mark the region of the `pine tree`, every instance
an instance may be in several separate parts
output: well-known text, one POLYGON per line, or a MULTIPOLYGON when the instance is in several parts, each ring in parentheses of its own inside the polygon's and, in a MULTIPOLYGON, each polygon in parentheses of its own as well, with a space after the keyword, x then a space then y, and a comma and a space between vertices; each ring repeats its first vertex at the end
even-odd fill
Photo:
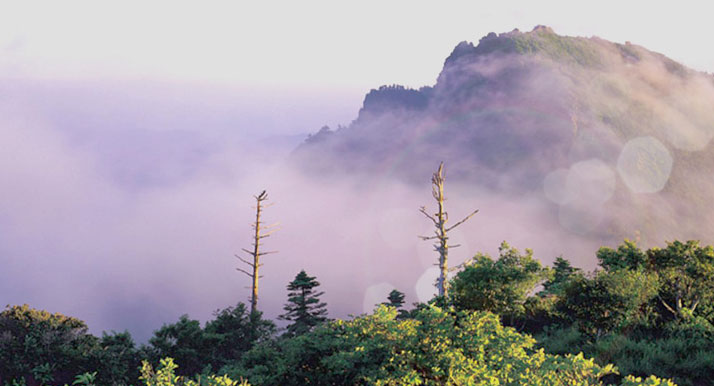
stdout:
POLYGON ((382 304, 393 307, 398 309, 401 308, 404 303, 405 294, 395 289, 389 293, 388 298, 387 297, 388 302, 382 303, 382 304))
POLYGON ((543 284, 543 294, 557 294, 563 291, 565 285, 582 271, 579 268, 573 267, 569 261, 561 256, 558 256, 553 264, 552 277, 543 284))
POLYGON ((394 289, 388 294, 387 302, 383 302, 382 304, 388 306, 393 307, 398 310, 397 319, 403 319, 408 318, 409 312, 401 308, 405 301, 405 294, 398 290, 394 289))
POLYGON ((310 331, 314 327, 326 321, 327 315, 326 303, 320 302, 319 298, 325 292, 315 292, 315 288, 321 284, 315 278, 308 275, 302 270, 296 276, 294 280, 288 284, 288 302, 283 309, 287 312, 278 317, 283 320, 287 320, 292 322, 287 328, 287 334, 290 336, 300 335, 310 331))

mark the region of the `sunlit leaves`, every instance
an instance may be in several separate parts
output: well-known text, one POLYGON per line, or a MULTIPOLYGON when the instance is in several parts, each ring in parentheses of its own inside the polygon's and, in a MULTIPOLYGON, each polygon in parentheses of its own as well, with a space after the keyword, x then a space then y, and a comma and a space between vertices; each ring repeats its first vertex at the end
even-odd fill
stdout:
POLYGON ((174 362, 172 358, 167 357, 160 360, 159 366, 155 372, 151 365, 145 361, 142 363, 140 379, 144 382, 146 386, 251 386, 244 380, 239 381, 230 379, 228 376, 217 376, 213 375, 205 376, 199 376, 195 379, 177 376, 174 371, 179 367, 174 362))

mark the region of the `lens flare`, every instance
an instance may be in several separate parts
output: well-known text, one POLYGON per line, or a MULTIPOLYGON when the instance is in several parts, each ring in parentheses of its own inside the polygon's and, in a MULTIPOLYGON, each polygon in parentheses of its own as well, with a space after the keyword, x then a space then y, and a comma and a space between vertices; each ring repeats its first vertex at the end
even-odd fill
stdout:
POLYGON ((436 281, 439 276, 440 272, 438 267, 434 266, 424 271, 417 281, 415 287, 417 297, 420 302, 427 302, 433 298, 437 293, 437 289, 435 285, 436 281))
POLYGON ((653 137, 649 136, 645 136, 632 139, 626 143, 621 152, 617 164, 617 169, 618 173, 629 189, 635 193, 656 193, 663 189, 667 182, 671 173, 673 163, 673 159, 666 147, 660 141, 653 137))
POLYGON ((364 295, 362 309, 364 313, 368 314, 372 313, 375 307, 379 304, 387 301, 390 292, 396 288, 392 284, 385 282, 380 283, 372 285, 367 288, 364 295))

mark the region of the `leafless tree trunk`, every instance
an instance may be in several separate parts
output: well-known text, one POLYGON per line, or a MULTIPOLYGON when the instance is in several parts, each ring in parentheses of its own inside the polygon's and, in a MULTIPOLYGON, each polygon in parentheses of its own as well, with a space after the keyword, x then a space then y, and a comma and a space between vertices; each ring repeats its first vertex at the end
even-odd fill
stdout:
POLYGON ((445 209, 444 203, 446 199, 444 195, 444 183, 443 162, 441 162, 437 171, 432 177, 432 194, 438 205, 438 212, 432 215, 428 213, 425 207, 420 207, 420 212, 432 221, 435 226, 434 236, 418 236, 423 240, 430 240, 434 239, 439 241, 434 246, 436 251, 439 252, 439 261, 440 275, 437 284, 438 292, 439 296, 447 296, 448 292, 447 284, 448 266, 448 249, 460 246, 456 245, 449 246, 448 241, 448 232, 462 224, 478 212, 478 209, 450 227, 445 226, 448 221, 448 214, 445 209))
POLYGON ((251 272, 237 267, 236 269, 252 278, 251 313, 255 312, 257 308, 259 284, 259 280, 262 276, 259 275, 259 269, 263 264, 260 263, 260 257, 269 254, 278 252, 274 251, 261 252, 260 247, 262 246, 261 239, 269 237, 275 230, 269 230, 277 225, 263 226, 261 219, 262 210, 269 205, 263 204, 268 198, 265 190, 258 195, 253 197, 256 199, 256 217, 252 227, 254 231, 252 250, 241 249, 246 253, 252 257, 252 261, 248 261, 236 254, 236 257, 251 268, 251 272))

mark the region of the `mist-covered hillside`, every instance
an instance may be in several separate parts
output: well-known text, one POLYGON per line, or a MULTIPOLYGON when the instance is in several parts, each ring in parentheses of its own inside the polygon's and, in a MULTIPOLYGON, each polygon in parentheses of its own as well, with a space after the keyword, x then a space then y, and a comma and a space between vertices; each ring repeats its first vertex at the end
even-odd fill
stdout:
POLYGON ((691 70, 663 55, 634 44, 618 44, 595 37, 562 37, 549 28, 540 26, 529 32, 490 33, 477 43, 460 42, 447 59, 435 85, 414 90, 399 86, 383 86, 368 93, 356 119, 350 125, 333 130, 326 127, 308 138, 293 154, 299 168, 323 179, 348 174, 370 181, 376 177, 400 180, 426 187, 429 177, 441 160, 445 162, 450 183, 473 186, 506 199, 536 201, 550 217, 542 221, 557 221, 564 231, 611 244, 625 237, 640 239, 644 244, 656 244, 666 239, 695 238, 710 242, 712 205, 714 158, 711 141, 714 131, 714 76, 691 70))

